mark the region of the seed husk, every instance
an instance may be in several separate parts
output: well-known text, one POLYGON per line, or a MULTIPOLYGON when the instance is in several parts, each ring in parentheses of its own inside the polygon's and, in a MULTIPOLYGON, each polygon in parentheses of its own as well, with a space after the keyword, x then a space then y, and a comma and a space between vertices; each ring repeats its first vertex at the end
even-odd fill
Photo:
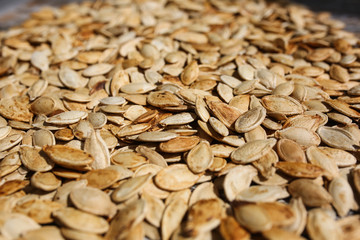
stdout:
POLYGON ((63 208, 58 210, 53 213, 53 216, 65 226, 76 230, 92 233, 97 233, 101 234, 107 232, 109 228, 109 224, 103 219, 94 215, 77 210, 73 208, 63 208))
POLYGON ((213 160, 213 154, 211 150, 210 145, 207 141, 202 141, 188 152, 186 160, 188 166, 191 171, 195 173, 199 173, 203 172, 208 169, 208 167, 212 164, 213 160))
POLYGON ((335 177, 330 183, 329 188, 329 192, 333 198, 333 205, 337 211, 339 215, 339 216, 343 217, 347 215, 348 212, 352 209, 356 210, 358 207, 357 203, 355 201, 353 191, 349 183, 344 178, 340 177, 335 177))
POLYGON ((96 188, 90 187, 86 187, 82 188, 77 188, 72 190, 69 196, 72 203, 79 209, 83 211, 97 215, 106 216, 113 216, 115 213, 115 205, 111 201, 109 195, 96 188))
POLYGON ((264 1, 183 1, 103 1, 76 3, 59 8, 45 8, 33 13, 22 25, 1 32, 0 83, 0 239, 145 239, 242 239, 354 239, 358 239, 360 176, 358 163, 360 139, 358 120, 360 116, 360 85, 359 40, 357 36, 344 30, 345 24, 327 14, 314 12, 292 3, 281 4, 264 1))
POLYGON ((345 150, 351 151, 355 151, 357 148, 358 143, 356 141, 351 133, 347 131, 340 128, 334 127, 328 127, 322 126, 318 128, 318 133, 321 138, 321 140, 329 146, 345 150))
POLYGON ((149 181, 152 176, 151 174, 148 174, 144 175, 132 178, 123 183, 117 188, 114 191, 111 196, 112 200, 116 202, 121 202, 126 200, 130 198, 141 191, 144 187, 147 182, 149 181))
POLYGON ((69 168, 79 168, 87 166, 93 162, 94 158, 89 154, 81 150, 61 145, 58 145, 48 146, 47 145, 43 147, 43 151, 49 156, 52 161, 61 166, 69 168))
POLYGON ((138 140, 146 142, 163 142, 168 141, 177 137, 179 136, 175 133, 167 132, 145 132, 140 134, 139 135, 137 138, 138 140))
POLYGON ((236 120, 235 125, 235 130, 240 133, 247 132, 251 131, 257 127, 262 123, 266 116, 266 111, 263 107, 259 106, 248 111, 242 115, 236 120))
POLYGON ((292 181, 289 185, 288 190, 290 194, 294 197, 301 197, 302 200, 306 206, 316 207, 320 207, 321 206, 332 202, 333 200, 330 194, 320 185, 316 183, 311 180, 305 179, 299 179, 292 181))
POLYGON ((248 163, 256 160, 260 158, 269 152, 273 147, 276 143, 276 139, 268 139, 264 140, 257 140, 249 142, 240 147, 231 153, 231 160, 236 163, 248 163))
POLYGON ((43 172, 51 170, 53 168, 54 164, 51 160, 46 158, 46 157, 41 155, 40 149, 33 148, 28 146, 25 146, 21 147, 19 152, 20 154, 20 158, 23 164, 29 169, 33 171, 38 171, 43 172))
POLYGON ((306 228, 310 236, 314 239, 341 239, 341 235, 342 233, 340 228, 336 223, 334 219, 330 216, 323 210, 319 208, 309 211, 309 213, 306 228))
POLYGON ((187 165, 183 164, 174 164, 163 169, 158 172, 158 173, 155 177, 155 184, 162 189, 170 191, 177 191, 185 189, 195 184, 196 182, 200 177, 200 176, 195 174, 191 172, 187 165))
POLYGON ((223 185, 225 194, 227 198, 229 201, 233 201, 240 192, 248 188, 254 176, 256 176, 257 172, 255 168, 249 165, 247 166, 238 166, 231 169, 226 175, 224 179, 223 185))
POLYGON ((296 143, 296 142, 289 139, 280 139, 277 143, 277 152, 280 158, 285 161, 294 162, 301 162, 305 163, 306 161, 306 157, 304 152, 301 148, 299 144, 296 143))
POLYGON ((288 96, 282 96, 270 95, 262 98, 262 103, 265 108, 270 112, 283 114, 286 115, 300 114, 303 113, 303 109, 300 103, 296 100, 295 99, 288 96))
POLYGON ((316 178, 325 174, 325 173, 324 169, 316 165, 300 162, 278 162, 277 164, 276 162, 276 167, 283 172, 289 175, 294 177, 305 178, 316 178))
POLYGON ((160 150, 163 152, 172 153, 185 152, 190 150, 194 148, 199 142, 199 138, 196 136, 181 136, 177 137, 168 141, 160 143, 159 146, 160 150))
POLYGON ((180 198, 175 199, 169 203, 164 211, 162 220, 161 225, 161 235, 162 239, 167 240, 171 237, 172 234, 181 222, 188 208, 187 204, 184 200, 180 198))
POLYGON ((44 173, 40 172, 36 172, 31 178, 31 185, 35 187, 44 191, 52 191, 56 189, 61 186, 62 181, 55 176, 52 172, 46 172, 44 173))
POLYGON ((80 176, 80 179, 84 179, 87 180, 88 186, 97 188, 102 189, 108 188, 109 187, 116 182, 120 180, 125 179, 132 176, 133 174, 131 171, 123 167, 119 166, 112 166, 102 169, 92 170, 80 176))
POLYGON ((200 200, 190 207, 188 215, 186 224, 184 227, 184 231, 186 235, 194 236, 198 235, 202 232, 206 232, 211 230, 217 227, 220 223, 220 221, 224 213, 224 209, 221 204, 220 200, 216 199, 209 199, 207 200, 200 200))

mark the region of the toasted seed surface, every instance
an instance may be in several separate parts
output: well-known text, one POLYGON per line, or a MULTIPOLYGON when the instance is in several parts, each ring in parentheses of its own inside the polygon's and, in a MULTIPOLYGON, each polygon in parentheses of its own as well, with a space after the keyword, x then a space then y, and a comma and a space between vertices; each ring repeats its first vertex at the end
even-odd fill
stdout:
POLYGON ((86 166, 94 161, 93 157, 89 154, 81 150, 61 145, 54 145, 52 146, 45 146, 44 145, 43 150, 50 158, 52 160, 57 164, 61 166, 71 168, 82 167, 86 166))
POLYGON ((187 1, 153 1, 105 0, 70 4, 60 8, 46 7, 34 12, 22 24, 0 32, 0 239, 71 239, 75 240, 126 239, 243 239, 357 239, 359 235, 359 218, 360 168, 359 164, 360 128, 360 42, 357 35, 346 31, 346 25, 328 13, 317 13, 296 4, 262 0, 223 1, 215 0, 187 1))
POLYGON ((269 139, 265 140, 257 140, 249 142, 240 147, 231 153, 231 160, 237 163, 248 163, 256 160, 260 158, 270 151, 275 144, 276 144, 276 140, 274 139, 269 139))
POLYGON ((169 153, 185 152, 190 150, 194 148, 199 142, 199 137, 195 136, 180 136, 165 142, 163 142, 159 144, 159 147, 161 151, 169 153))
POLYGON ((199 178, 200 176, 195 174, 191 172, 187 165, 183 164, 174 164, 172 165, 167 167, 159 171, 157 175, 155 177, 155 182, 157 186, 165 190, 174 191, 185 189, 195 184, 195 183, 199 178))
POLYGON ((110 216, 115 214, 115 205, 111 201, 109 195, 96 188, 88 187, 84 188, 77 188, 71 191, 69 196, 73 204, 79 209, 83 211, 97 215, 110 216))
POLYGON ((109 228, 109 226, 105 219, 103 219, 94 215, 77 210, 73 208, 63 208, 54 212, 53 215, 54 217, 67 227, 77 230, 92 233, 100 233, 98 234, 105 233, 109 228))

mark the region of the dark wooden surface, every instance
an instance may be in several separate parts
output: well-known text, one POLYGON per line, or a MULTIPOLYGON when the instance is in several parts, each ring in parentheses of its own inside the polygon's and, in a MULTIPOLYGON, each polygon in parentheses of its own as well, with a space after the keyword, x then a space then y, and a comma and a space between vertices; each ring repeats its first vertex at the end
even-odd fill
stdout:
MULTIPOLYGON (((334 18, 344 21, 346 24, 346 30, 348 30, 360 34, 360 0, 292 0, 292 2, 296 2, 301 4, 316 12, 325 11, 331 12, 334 18)), ((0 31, 19 24, 23 21, 28 18, 29 14, 39 9, 44 6, 54 6, 58 7, 71 2, 79 2, 83 0, 0 0, 0 31)), ((286 2, 289 0, 273 0, 271 1, 286 2)))

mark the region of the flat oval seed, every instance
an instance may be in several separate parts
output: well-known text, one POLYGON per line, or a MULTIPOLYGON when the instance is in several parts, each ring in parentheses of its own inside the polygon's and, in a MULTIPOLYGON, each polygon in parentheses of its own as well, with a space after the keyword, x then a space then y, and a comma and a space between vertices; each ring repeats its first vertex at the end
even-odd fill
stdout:
POLYGON ((21 163, 19 154, 18 152, 14 152, 7 155, 0 163, 0 177, 3 177, 13 172, 20 167, 22 163, 21 163))
POLYGON ((100 100, 100 103, 106 105, 122 105, 126 102, 125 98, 118 96, 114 97, 110 97, 104 98, 100 100))
POLYGON ((257 174, 257 170, 253 167, 250 165, 243 166, 241 165, 235 167, 231 169, 225 177, 223 184, 225 194, 226 198, 230 201, 233 201, 240 192, 246 189, 250 186, 252 180, 257 174))
POLYGON ((230 240, 238 238, 239 240, 243 240, 250 239, 250 234, 237 222, 235 218, 231 216, 226 216, 228 217, 224 218, 221 220, 220 229, 221 236, 222 236, 224 240, 230 240))
POLYGON ((334 219, 324 210, 320 208, 316 208, 318 209, 313 209, 308 212, 308 215, 306 228, 309 235, 311 239, 330 239, 328 240, 343 239, 341 234, 343 234, 340 227, 334 219))
POLYGON ((40 172, 36 172, 31 178, 31 185, 35 187, 44 191, 53 191, 57 189, 57 188, 61 186, 61 180, 56 177, 52 172, 46 172, 44 173, 40 172))
MULTIPOLYGON (((118 212, 112 221, 110 227, 105 236, 105 239, 118 239, 124 237, 123 239, 144 239, 144 236, 139 236, 135 237, 129 236, 129 232, 127 230, 130 228, 134 228, 136 229, 136 225, 140 224, 144 220, 147 210, 147 206, 145 200, 141 199, 137 199, 128 203, 126 207, 122 207, 118 212)), ((142 232, 141 228, 140 232, 142 232)))
POLYGON ((208 106, 213 113, 226 127, 231 128, 234 122, 238 119, 241 114, 240 110, 237 108, 231 106, 222 102, 212 101, 208 102, 207 101, 208 106))
POLYGON ((46 145, 55 145, 56 143, 54 134, 50 131, 45 129, 41 129, 36 131, 33 133, 33 145, 40 148, 46 145))
POLYGON ((248 81, 253 80, 255 75, 255 70, 252 66, 248 64, 245 64, 238 67, 238 72, 241 78, 248 81))
POLYGON ((328 104, 333 108, 343 114, 351 118, 360 118, 360 113, 355 110, 354 109, 350 107, 350 105, 345 102, 338 100, 327 99, 326 102, 328 104))
POLYGON ((196 120, 196 116, 195 114, 186 112, 187 113, 182 113, 173 115, 164 119, 160 121, 160 124, 165 126, 174 125, 181 125, 190 123, 196 120))
POLYGON ((113 216, 115 213, 115 205, 111 201, 109 195, 102 191, 96 188, 90 187, 85 187, 83 188, 77 188, 72 190, 69 196, 72 203, 79 209, 83 211, 97 215, 106 216, 113 216))
POLYGON ((244 81, 234 89, 234 94, 237 95, 245 94, 250 92, 256 88, 256 86, 259 82, 259 80, 257 79, 255 80, 244 81))
POLYGON ((25 234, 30 231, 39 229, 42 227, 31 218, 22 214, 18 213, 6 213, 6 212, 2 214, 2 222, 1 231, 4 239, 18 239, 24 234, 25 234))
POLYGON ((287 191, 284 187, 276 186, 252 186, 242 191, 238 194, 236 196, 236 200, 244 201, 249 202, 274 202, 278 200, 279 199, 283 199, 289 197, 289 193, 287 191))
POLYGON ((333 177, 335 177, 339 175, 339 170, 337 165, 336 164, 336 159, 331 157, 327 152, 318 147, 312 146, 306 150, 306 155, 309 162, 313 164, 317 165, 321 167, 325 170, 333 177))
POLYGON ((161 223, 161 233, 162 239, 166 240, 170 239, 171 236, 178 226, 180 225, 183 218, 187 211, 188 207, 187 203, 181 198, 175 198, 174 200, 169 203, 164 211, 163 216, 161 223))
POLYGON ((227 103, 229 103, 234 96, 233 93, 233 89, 227 85, 222 83, 218 83, 217 87, 217 91, 220 97, 227 103))
POLYGON ((216 198, 214 199, 204 199, 197 202, 191 206, 188 212, 187 220, 185 223, 184 230, 185 234, 190 235, 196 235, 196 232, 203 232, 210 231, 218 226, 223 215, 225 210, 222 206, 222 202, 216 198))
POLYGON ((59 77, 62 83, 67 87, 71 89, 75 89, 85 87, 88 82, 88 80, 83 78, 75 71, 68 67, 63 67, 65 68, 61 68, 59 72, 59 77))
POLYGON ((99 235, 94 233, 90 233, 86 232, 63 227, 62 229, 61 227, 61 234, 66 238, 64 239, 80 240, 84 239, 91 240, 103 240, 103 238, 99 235))
POLYGON ((150 142, 163 142, 168 141, 177 137, 179 136, 175 133, 169 132, 144 132, 139 135, 137 139, 141 141, 150 142))
MULTIPOLYGON (((167 167, 168 165, 166 161, 163 156, 156 151, 152 149, 145 146, 141 146, 141 145, 136 148, 136 150, 137 152, 148 158, 149 162, 150 163, 145 166, 150 166, 152 165, 160 167, 167 167)), ((137 171, 139 169, 138 167, 137 171)))
POLYGON ((162 189, 170 191, 177 191, 185 189, 190 187, 193 186, 200 177, 200 175, 197 175, 191 172, 187 166, 188 165, 182 164, 173 164, 159 171, 157 175, 155 177, 155 181, 156 185, 162 189))
POLYGON ((238 79, 234 77, 226 75, 221 75, 220 78, 222 82, 223 82, 232 88, 236 88, 240 83, 241 85, 241 81, 238 79))
POLYGON ((91 97, 89 95, 73 92, 69 92, 65 94, 64 93, 63 97, 68 100, 71 101, 78 102, 82 103, 83 101, 84 103, 89 102, 91 101, 91 97))
POLYGON ((26 122, 30 122, 33 118, 33 114, 30 112, 28 108, 29 100, 27 97, 23 96, 22 97, 4 98, 0 100, 0 112, 2 116, 7 118, 8 119, 18 121, 26 122))
POLYGON ((155 107, 161 107, 159 108, 168 107, 174 106, 173 107, 179 106, 182 103, 180 99, 174 95, 174 94, 167 91, 154 91, 156 92, 151 92, 147 97, 147 102, 151 105, 155 107))
POLYGON ((101 234, 107 232, 109 228, 109 225, 106 220, 100 217, 74 209, 75 208, 66 207, 68 208, 63 208, 53 212, 53 217, 55 218, 64 225, 69 228, 85 232, 101 234))
POLYGON ((123 127, 117 132, 116 136, 119 137, 123 137, 138 134, 142 133, 149 129, 152 125, 148 123, 141 123, 139 124, 131 125, 127 125, 123 127))
POLYGON ((264 120, 266 116, 266 111, 264 107, 258 106, 246 112, 237 119, 235 123, 235 130, 240 133, 248 132, 254 129, 260 125, 264 120))
POLYGON ((291 176, 301 178, 316 178, 325 174, 325 173, 324 169, 316 165, 300 162, 277 162, 275 166, 280 170, 285 173, 291 176))
POLYGON ((109 187, 119 180, 125 179, 131 177, 133 174, 133 172, 124 167, 118 166, 112 166, 102 169, 92 170, 80 176, 80 180, 81 179, 87 180, 89 188, 90 187, 94 187, 100 189, 104 189, 109 187))
POLYGON ((168 141, 160 143, 159 147, 161 151, 169 153, 174 153, 185 152, 192 149, 193 148, 198 144, 200 140, 199 137, 195 136, 180 136, 168 141))
POLYGON ((7 150, 13 147, 19 143, 22 139, 23 138, 21 134, 15 134, 10 136, 9 136, 1 140, 0 141, 0 152, 7 150))
POLYGON ((206 183, 202 183, 196 187, 194 191, 191 194, 189 201, 189 206, 191 206, 195 203, 201 200, 208 199, 214 199, 218 198, 215 192, 216 192, 216 190, 213 183, 211 182, 204 182, 206 183))
POLYGON ((311 180, 307 179, 298 179, 293 181, 289 184, 288 189, 289 193, 294 197, 300 197, 306 206, 313 207, 319 207, 323 205, 331 203, 333 201, 331 195, 327 192, 325 188, 311 180))
POLYGON ((304 112, 302 105, 296 100, 295 99, 288 96, 283 96, 269 95, 262 98, 262 103, 266 109, 270 112, 272 112, 286 115, 301 114, 304 112))
POLYGON ((77 122, 87 117, 87 112, 79 111, 69 111, 65 112, 58 114, 46 119, 47 124, 48 123, 57 124, 72 124, 77 122))
POLYGON ((300 127, 289 127, 282 130, 279 130, 275 132, 275 137, 279 139, 289 139, 296 142, 297 143, 303 148, 307 148, 311 146, 316 146, 320 145, 321 141, 320 137, 313 131, 300 127))
POLYGON ((357 145, 356 141, 351 133, 347 131, 340 128, 334 127, 332 127, 320 126, 317 131, 322 141, 329 146, 336 148, 337 148, 350 151, 354 151, 357 149, 357 145))
POLYGON ((190 170, 195 173, 199 173, 203 172, 209 168, 213 161, 213 154, 209 144, 207 141, 202 141, 196 146, 192 149, 189 152, 186 159, 187 164, 190 170))
POLYGON ((198 61, 193 61, 187 66, 186 66, 181 75, 181 80, 185 85, 189 85, 195 81, 198 77, 199 73, 199 68, 197 62, 198 61))
POLYGON ((81 150, 62 145, 54 145, 52 146, 45 146, 43 147, 43 151, 57 164, 61 166, 69 168, 73 168, 84 167, 90 164, 94 161, 94 158, 89 154, 81 150))
POLYGON ((152 175, 151 173, 144 175, 132 178, 123 183, 117 188, 115 189, 111 195, 112 200, 115 202, 121 202, 126 200, 130 198, 138 193, 144 188, 146 183, 151 179, 152 175))
POLYGON ((234 206, 234 214, 236 219, 241 225, 245 227, 252 232, 256 232, 269 230, 272 227, 271 218, 265 209, 255 204, 248 204, 244 205, 234 206))
POLYGON ((102 75, 108 73, 114 66, 110 64, 104 63, 98 63, 100 64, 95 64, 90 66, 83 71, 83 75, 89 77, 97 76, 98 75, 102 75))
POLYGON ((40 153, 40 149, 37 149, 32 147, 26 146, 22 146, 19 151, 20 155, 20 158, 24 166, 30 170, 33 171, 43 172, 48 171, 52 169, 54 165, 54 163, 48 159, 44 158, 40 153))
POLYGON ((345 167, 354 165, 356 162, 357 161, 355 156, 350 153, 349 153, 344 150, 334 148, 324 147, 319 147, 319 149, 325 153, 327 157, 328 157, 335 160, 336 165, 339 167, 345 167))
POLYGON ((149 83, 141 82, 133 82, 135 83, 130 83, 122 86, 120 89, 123 92, 129 94, 139 94, 146 93, 155 89, 157 87, 154 85, 149 83))
POLYGON ((209 112, 208 112, 206 104, 203 98, 203 97, 198 96, 196 97, 195 106, 195 111, 198 116, 202 121, 207 122, 209 120, 210 116, 209 112))
POLYGON ((301 162, 305 163, 306 161, 306 157, 304 152, 300 145, 294 141, 293 141, 289 139, 280 139, 277 143, 277 151, 278 155, 282 160, 290 162, 301 162))
POLYGON ((47 239, 58 240, 64 240, 63 236, 62 236, 60 231, 57 227, 53 226, 44 226, 38 229, 27 231, 27 232, 23 234, 22 239, 27 240, 43 240, 47 239))
POLYGON ((268 139, 264 140, 257 140, 246 143, 231 153, 231 160, 236 163, 241 163, 243 164, 251 162, 256 160, 262 157, 268 153, 274 146, 276 143, 276 139, 268 139))
POLYGON ((31 101, 35 100, 35 99, 43 94, 46 89, 48 85, 48 82, 46 80, 40 79, 37 81, 29 88, 28 93, 30 100, 31 101))
POLYGON ((165 205, 161 199, 154 197, 146 193, 144 193, 143 192, 142 197, 146 202, 147 207, 148 205, 148 210, 146 214, 146 220, 150 222, 153 225, 157 227, 160 227, 160 225, 162 217, 163 212, 165 208, 165 205))
POLYGON ((3 126, 5 127, 0 127, 0 140, 1 140, 8 136, 8 135, 11 131, 13 129, 9 126, 3 126))
POLYGON ((30 108, 31 112, 32 112, 39 115, 41 114, 45 115, 49 115, 51 113, 55 110, 55 104, 56 104, 54 99, 50 97, 43 96, 43 97, 38 98, 31 104, 30 108))
POLYGON ((348 181, 345 179, 341 177, 336 177, 330 182, 329 187, 329 192, 333 198, 333 205, 335 208, 339 216, 342 217, 346 216, 351 209, 355 209, 354 210, 358 209, 357 203, 356 202, 354 198, 354 194, 352 189, 348 181))
POLYGON ((111 160, 114 164, 122 166, 128 168, 133 168, 138 167, 148 162, 146 158, 138 153, 134 152, 114 152, 111 157, 111 160))
POLYGON ((42 51, 35 51, 32 53, 30 61, 31 61, 31 64, 38 68, 42 71, 47 71, 49 68, 50 63, 49 62, 48 55, 48 51, 44 50, 42 51))
POLYGON ((227 127, 220 121, 217 118, 211 117, 209 118, 209 122, 214 131, 221 135, 222 136, 227 136, 229 135, 229 131, 227 127))
POLYGON ((103 127, 106 123, 107 121, 107 117, 104 113, 98 112, 94 113, 89 113, 88 116, 88 120, 92 125, 94 129, 98 129, 103 127))
POLYGON ((63 129, 61 129, 55 132, 54 136, 57 140, 68 141, 72 140, 74 137, 74 135, 71 129, 65 128, 63 129))

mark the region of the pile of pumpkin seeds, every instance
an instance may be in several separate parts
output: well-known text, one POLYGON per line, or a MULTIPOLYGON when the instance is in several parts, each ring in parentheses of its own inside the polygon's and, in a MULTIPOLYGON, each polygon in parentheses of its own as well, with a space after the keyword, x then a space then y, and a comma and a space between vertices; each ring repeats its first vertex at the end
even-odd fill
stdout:
POLYGON ((0 240, 39 240, 44 239, 61 240, 180 239, 208 240, 212 239, 239 240, 255 239, 286 240, 310 239, 318 240, 360 239, 359 195, 360 191, 360 166, 358 162, 360 142, 360 41, 354 34, 343 30, 345 24, 334 19, 327 13, 317 13, 293 4, 282 5, 265 1, 183 0, 106 0, 67 5, 59 9, 48 7, 34 13, 21 25, 0 33, 0 240))

